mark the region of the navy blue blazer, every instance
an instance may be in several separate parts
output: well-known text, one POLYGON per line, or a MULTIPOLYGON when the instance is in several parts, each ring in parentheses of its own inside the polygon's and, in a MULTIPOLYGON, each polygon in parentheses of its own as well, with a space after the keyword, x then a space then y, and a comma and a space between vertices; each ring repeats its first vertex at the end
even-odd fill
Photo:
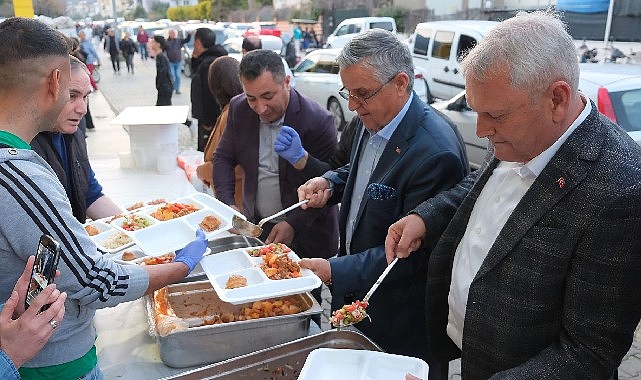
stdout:
MULTIPOLYGON (((332 274, 332 311, 355 299, 362 299, 386 266, 384 250, 372 248, 383 245, 389 226, 408 213, 422 201, 454 186, 468 173, 468 165, 464 145, 454 126, 414 95, 410 107, 387 144, 369 180, 375 187, 394 188, 391 193, 371 191, 366 191, 359 209, 351 244, 351 255, 346 255, 345 232, 360 155, 363 148, 363 128, 355 143, 349 164, 331 173, 330 180, 335 183, 333 201, 341 200, 340 221, 341 241, 339 257, 330 259, 332 274)), ((388 352, 421 357, 427 360, 424 314, 424 288, 427 259, 420 254, 398 263, 371 299, 371 306, 367 309, 372 319, 355 326, 388 352)))
MULTIPOLYGON (((213 179, 216 191, 216 197, 226 204, 234 205, 235 180, 234 169, 237 164, 243 168, 243 214, 251 221, 257 222, 255 215, 255 202, 258 189, 259 117, 249 106, 245 94, 240 94, 230 101, 227 126, 222 136, 215 155, 213 179)), ((337 145, 337 134, 332 115, 314 101, 291 89, 289 102, 283 124, 294 128, 300 136, 303 146, 308 153, 322 160, 328 160, 335 152, 337 145)), ((296 234, 292 248, 300 257, 320 257, 327 258, 335 254, 338 243, 338 213, 337 206, 328 208, 303 210, 298 208, 287 213, 286 221, 294 228, 296 234)), ((306 177, 283 158, 279 158, 279 181, 282 205, 285 207, 298 202, 297 188, 306 181, 306 177)))
MULTIPOLYGON (((624 131, 600 114, 592 102, 592 112, 566 140, 517 205, 495 241, 471 285, 466 310, 462 345, 462 378, 470 379, 609 379, 630 347, 641 313, 641 149, 624 131)), ((434 353, 442 359, 453 359, 461 353, 447 335, 448 299, 454 253, 463 235, 476 200, 498 162, 492 158, 480 169, 469 176, 453 189, 423 203, 415 210, 423 219, 427 228, 426 241, 440 240, 429 256, 426 293, 427 322, 429 343, 434 353)))

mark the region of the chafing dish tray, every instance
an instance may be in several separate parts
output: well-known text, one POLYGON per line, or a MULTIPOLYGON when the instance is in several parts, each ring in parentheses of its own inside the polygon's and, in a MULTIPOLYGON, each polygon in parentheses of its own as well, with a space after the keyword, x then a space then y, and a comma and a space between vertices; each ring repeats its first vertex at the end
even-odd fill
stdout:
POLYGON ((363 335, 355 331, 347 330, 332 330, 315 335, 303 338, 287 343, 282 344, 218 363, 191 370, 184 373, 165 378, 166 379, 196 380, 203 379, 261 379, 296 380, 310 352, 317 348, 339 348, 360 349, 374 351, 382 351, 377 345, 363 335))
POLYGON ((161 360, 170 367, 181 368, 213 363, 304 337, 308 334, 311 317, 322 313, 322 308, 309 293, 280 298, 293 298, 303 311, 293 314, 215 324, 204 324, 197 322, 210 321, 216 316, 231 313, 239 315, 244 308, 251 307, 253 303, 233 305, 220 300, 208 281, 195 282, 167 285, 166 290, 168 303, 173 309, 177 317, 187 321, 190 327, 161 336, 156 328, 154 298, 147 295, 146 303, 150 334, 155 337, 159 348, 161 360))

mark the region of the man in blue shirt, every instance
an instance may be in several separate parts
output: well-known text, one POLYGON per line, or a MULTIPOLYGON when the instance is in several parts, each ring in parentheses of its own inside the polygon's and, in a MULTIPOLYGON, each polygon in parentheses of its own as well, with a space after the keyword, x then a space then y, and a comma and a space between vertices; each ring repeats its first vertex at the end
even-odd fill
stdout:
POLYGON ((70 99, 64 107, 57 120, 52 132, 41 132, 31 142, 32 149, 45 159, 54 170, 65 189, 72 206, 74 216, 83 224, 87 218, 97 219, 118 214, 122 211, 110 198, 102 193, 102 187, 97 180, 89 162, 84 134, 78 130, 78 125, 87 111, 87 97, 91 90, 88 68, 75 57, 71 57, 70 99))

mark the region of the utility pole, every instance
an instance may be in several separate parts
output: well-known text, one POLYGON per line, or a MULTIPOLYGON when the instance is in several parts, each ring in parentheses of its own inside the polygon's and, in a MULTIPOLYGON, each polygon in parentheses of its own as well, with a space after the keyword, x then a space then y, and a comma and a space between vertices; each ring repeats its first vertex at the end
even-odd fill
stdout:
POLYGON ((607 48, 610 35, 611 26, 614 0, 610 0, 609 5, 606 24, 605 28, 604 39, 604 48, 607 48))

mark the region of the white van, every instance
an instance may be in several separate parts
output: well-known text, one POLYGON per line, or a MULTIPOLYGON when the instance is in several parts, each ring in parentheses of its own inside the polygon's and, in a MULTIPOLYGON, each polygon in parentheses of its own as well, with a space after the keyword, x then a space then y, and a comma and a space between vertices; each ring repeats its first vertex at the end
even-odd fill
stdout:
POLYGON ((466 86, 460 65, 460 61, 467 51, 477 44, 498 22, 492 21, 464 20, 452 21, 439 21, 419 23, 410 39, 410 47, 415 67, 422 69, 426 76, 429 94, 428 98, 431 102, 433 98, 448 99, 456 95, 466 86))
POLYGON ((343 20, 336 28, 333 33, 328 36, 325 48, 341 48, 354 36, 370 29, 383 29, 395 33, 397 32, 395 20, 391 17, 360 17, 358 18, 351 18, 343 20))

